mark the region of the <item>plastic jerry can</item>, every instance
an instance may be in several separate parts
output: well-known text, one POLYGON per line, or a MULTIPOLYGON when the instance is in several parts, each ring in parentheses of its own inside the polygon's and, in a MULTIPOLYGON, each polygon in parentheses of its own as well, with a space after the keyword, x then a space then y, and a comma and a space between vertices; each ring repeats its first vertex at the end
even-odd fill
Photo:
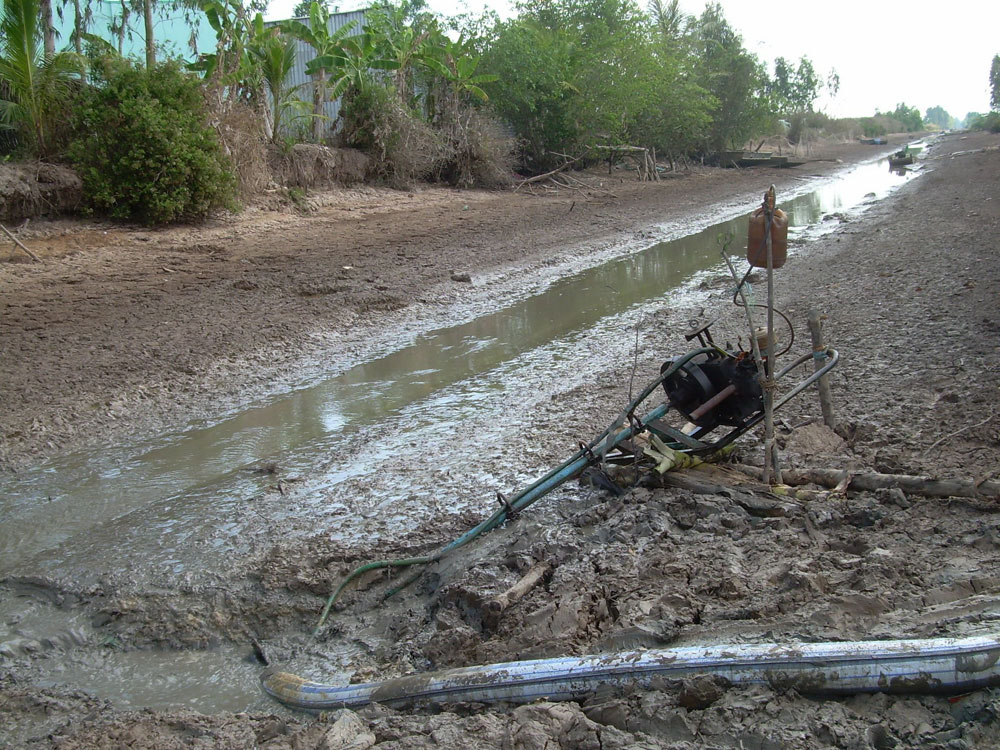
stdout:
MULTIPOLYGON (((765 242, 765 235, 767 220, 764 207, 760 206, 750 217, 748 233, 747 259, 752 267, 767 268, 767 250, 765 242)), ((786 263, 787 255, 788 217, 781 209, 774 209, 771 227, 772 253, 772 267, 776 269, 781 267, 786 263)))

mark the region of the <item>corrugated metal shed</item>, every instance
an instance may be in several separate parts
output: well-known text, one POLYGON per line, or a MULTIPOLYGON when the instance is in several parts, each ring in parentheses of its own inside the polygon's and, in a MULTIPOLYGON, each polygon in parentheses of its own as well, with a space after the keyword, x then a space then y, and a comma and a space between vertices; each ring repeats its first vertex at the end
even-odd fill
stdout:
MULTIPOLYGON (((313 87, 311 78, 305 72, 306 64, 316 57, 316 52, 312 47, 299 39, 297 43, 297 52, 295 65, 286 83, 289 87, 304 84, 297 94, 300 98, 311 103, 313 95, 313 87)), ((365 10, 360 10, 350 11, 330 14, 328 25, 330 33, 334 33, 343 27, 354 23, 352 34, 361 32, 365 19, 365 10)), ((325 111, 332 125, 339 113, 340 99, 326 102, 325 111)), ((308 24, 308 18, 297 18, 302 22, 308 24)))

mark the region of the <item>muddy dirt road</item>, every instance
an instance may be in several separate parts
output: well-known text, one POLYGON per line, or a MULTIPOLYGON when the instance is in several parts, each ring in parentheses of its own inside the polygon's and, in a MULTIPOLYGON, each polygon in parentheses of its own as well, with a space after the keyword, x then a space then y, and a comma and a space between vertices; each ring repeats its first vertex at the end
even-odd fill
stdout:
MULTIPOLYGON (((314 720, 267 703, 240 704, 240 688, 259 674, 251 643, 273 663, 312 677, 360 681, 437 668, 511 659, 697 643, 920 637, 995 632, 1000 614, 1000 518, 989 501, 923 499, 888 491, 783 503, 744 489, 710 493, 642 486, 617 499, 584 486, 566 487, 521 520, 441 563, 403 594, 379 605, 386 581, 373 579, 349 595, 316 641, 307 637, 323 600, 340 576, 362 561, 427 552, 474 524, 484 513, 436 508, 400 535, 388 534, 368 496, 391 490, 384 478, 327 485, 265 466, 256 500, 232 511, 260 520, 239 544, 208 534, 191 542, 240 552, 215 568, 152 578, 110 565, 92 575, 11 575, 4 581, 0 744, 69 747, 347 747, 469 747, 992 747, 998 743, 1000 694, 985 689, 961 698, 868 696, 816 702, 789 690, 692 684, 562 704, 399 712, 375 707, 314 720), (130 712, 99 697, 141 674, 150 675, 148 694, 172 692, 214 709, 130 712), (498 618, 484 615, 484 604, 541 561, 551 568, 540 585, 498 618), (332 509, 322 528, 298 528, 294 517, 318 497, 332 509), (336 533, 371 512, 354 537, 336 533)), ((312 354, 330 350, 347 360, 369 356, 374 330, 418 331, 422 320, 464 319, 630 241, 653 240, 704 206, 756 201, 762 177, 755 173, 709 173, 653 185, 617 184, 617 200, 427 191, 394 206, 377 190, 344 195, 308 218, 278 214, 244 217, 213 226, 150 233, 110 227, 35 242, 60 264, 3 266, 3 284, 4 452, 8 467, 22 466, 46 452, 123 439, 187 418, 210 401, 221 411, 258 391, 300 382, 312 354), (450 280, 451 271, 471 273, 473 284, 450 280)), ((796 251, 781 275, 779 298, 803 337, 806 309, 821 299, 830 342, 844 354, 832 384, 841 427, 835 434, 811 422, 819 407, 803 398, 784 413, 779 435, 786 464, 989 479, 1000 465, 1000 271, 997 260, 999 150, 997 136, 974 134, 939 140, 924 156, 921 175, 860 215, 830 215, 835 229, 796 251)), ((483 445, 449 445, 472 469, 459 481, 442 474, 433 480, 453 494, 475 476, 475 493, 511 488, 565 455, 567 446, 600 430, 626 399, 634 365, 627 360, 509 409, 510 423, 483 445)), ((641 320, 635 382, 649 381, 665 356, 685 347, 677 332, 701 312, 724 309, 725 280, 707 276, 695 296, 641 320)), ((415 494, 432 491, 433 455, 427 464, 386 470, 387 475, 412 473, 415 494)), ((785 190, 802 174, 768 173, 785 190)), ((737 459, 760 463, 749 439, 737 459)), ((131 705, 155 705, 133 684, 131 705)))

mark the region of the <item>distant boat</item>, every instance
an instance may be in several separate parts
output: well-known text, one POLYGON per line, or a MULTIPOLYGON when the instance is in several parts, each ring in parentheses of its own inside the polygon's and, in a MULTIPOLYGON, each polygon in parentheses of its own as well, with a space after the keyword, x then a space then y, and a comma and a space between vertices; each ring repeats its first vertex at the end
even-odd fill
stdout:
POLYGON ((897 168, 913 164, 914 160, 914 153, 907 148, 904 148, 888 156, 888 160, 890 168, 897 168))
POLYGON ((809 160, 798 159, 788 156, 772 156, 768 162, 767 166, 782 168, 788 168, 801 166, 807 163, 809 160))
POLYGON ((720 151, 717 156, 717 160, 720 167, 733 167, 738 166, 739 161, 742 159, 744 152, 742 149, 737 151, 720 151))
POLYGON ((860 139, 860 143, 868 145, 887 145, 888 141, 885 137, 880 136, 878 137, 868 138, 864 138, 860 139))
POLYGON ((717 154, 717 163, 723 167, 737 167, 744 168, 761 166, 782 167, 800 166, 804 161, 794 160, 788 156, 776 155, 770 151, 758 151, 735 150, 731 151, 722 151, 717 154))

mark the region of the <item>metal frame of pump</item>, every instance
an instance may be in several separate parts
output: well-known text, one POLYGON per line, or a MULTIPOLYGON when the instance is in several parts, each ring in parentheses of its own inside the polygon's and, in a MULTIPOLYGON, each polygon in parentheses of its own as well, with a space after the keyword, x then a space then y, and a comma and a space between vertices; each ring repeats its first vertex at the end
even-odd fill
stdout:
MULTIPOLYGON (((714 346, 700 349, 688 355, 670 360, 661 367, 662 384, 669 400, 664 415, 671 407, 689 421, 689 427, 681 430, 671 427, 658 418, 644 420, 648 429, 662 439, 674 450, 695 455, 711 454, 725 447, 764 419, 763 395, 752 354, 741 352, 735 354, 714 346), (721 426, 732 428, 719 438, 708 440, 707 436, 721 426)), ((839 362, 839 353, 830 347, 821 352, 804 354, 774 375, 774 381, 780 381, 799 367, 819 357, 826 360, 823 366, 798 383, 774 405, 775 411, 828 373, 839 362)))

